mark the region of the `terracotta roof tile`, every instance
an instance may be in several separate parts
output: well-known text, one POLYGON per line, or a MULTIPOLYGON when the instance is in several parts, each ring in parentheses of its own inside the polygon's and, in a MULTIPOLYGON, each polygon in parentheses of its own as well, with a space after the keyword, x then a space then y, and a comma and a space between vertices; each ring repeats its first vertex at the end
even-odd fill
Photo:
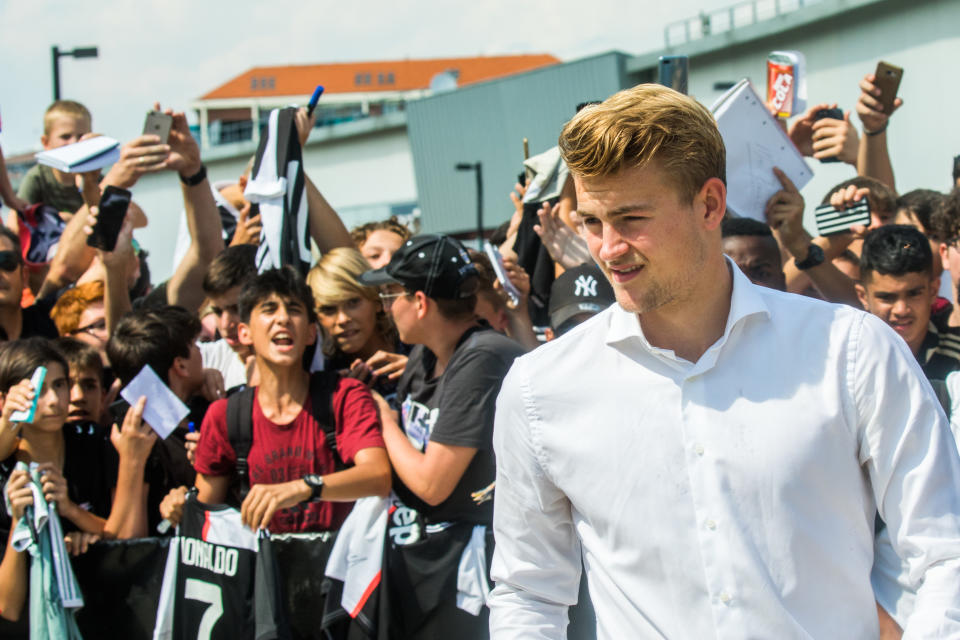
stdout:
POLYGON ((476 83, 559 63, 560 59, 548 54, 417 60, 404 60, 265 67, 254 67, 201 97, 205 100, 214 99, 301 95, 310 95, 317 84, 324 84, 326 94, 389 91, 405 91, 429 88, 430 80, 438 73, 451 70, 458 72, 458 86, 476 83))

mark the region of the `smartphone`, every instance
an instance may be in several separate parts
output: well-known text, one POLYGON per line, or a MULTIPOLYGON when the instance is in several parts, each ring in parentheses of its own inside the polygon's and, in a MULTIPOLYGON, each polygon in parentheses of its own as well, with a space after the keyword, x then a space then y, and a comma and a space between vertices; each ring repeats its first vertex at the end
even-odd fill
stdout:
MULTIPOLYGON (((827 109, 821 109, 814 113, 814 121, 826 119, 844 120, 844 115, 843 110, 839 108, 829 108, 827 109)), ((820 158, 820 162, 825 163, 830 163, 839 162, 839 158, 835 156, 830 156, 832 157, 820 158)))
POLYGON ((815 209, 815 217, 818 234, 822 236, 828 236, 846 232, 854 225, 869 226, 871 222, 870 210, 868 201, 865 196, 853 206, 844 210, 837 210, 829 203, 820 206, 815 209))
POLYGON ((503 257, 497 247, 485 240, 483 244, 484 250, 490 261, 496 277, 503 288, 509 299, 509 308, 516 308, 520 302, 520 292, 508 277, 503 257))
POLYGON ((101 196, 97 220, 92 232, 87 239, 87 245, 106 251, 113 251, 131 199, 130 191, 110 185, 106 187, 101 196))
POLYGON ((122 398, 119 398, 109 406, 109 411, 114 423, 117 423, 118 428, 122 428, 126 415, 131 405, 127 401, 122 398))
POLYGON ((10 421, 15 422, 32 423, 34 418, 41 391, 47 371, 44 366, 38 366, 32 374, 30 382, 34 392, 33 400, 28 411, 16 411, 11 414, 10 421))
POLYGON ((659 56, 659 84, 666 86, 684 94, 688 92, 688 56, 659 56))
POLYGON ((168 139, 172 125, 173 116, 156 111, 149 111, 147 116, 143 130, 143 135, 157 135, 160 139, 161 143, 166 143, 168 139))
POLYGON ((877 66, 875 73, 875 86, 881 90, 881 94, 878 99, 882 106, 881 111, 886 114, 892 113, 894 103, 902 77, 903 69, 885 62, 880 61, 877 66))

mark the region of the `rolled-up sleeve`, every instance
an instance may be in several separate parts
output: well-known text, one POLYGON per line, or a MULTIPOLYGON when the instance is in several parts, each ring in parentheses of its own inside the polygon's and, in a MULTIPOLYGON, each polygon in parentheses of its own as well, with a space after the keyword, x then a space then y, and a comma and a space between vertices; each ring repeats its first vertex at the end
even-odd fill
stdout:
POLYGON ((496 583, 489 600, 491 637, 495 640, 523 639, 558 639, 566 637, 567 608, 576 603, 581 570, 580 545, 573 526, 569 501, 545 472, 545 454, 537 445, 536 431, 540 427, 524 370, 524 359, 519 359, 505 378, 498 397, 493 439, 497 462, 494 520, 496 546, 490 575, 496 583))
POLYGON ((917 591, 915 608, 904 630, 903 639, 960 637, 960 459, 948 423, 936 397, 903 341, 878 320, 868 316, 859 327, 850 368, 852 388, 861 436, 860 457, 869 473, 879 512, 889 529, 892 547, 909 568, 909 581, 917 591))

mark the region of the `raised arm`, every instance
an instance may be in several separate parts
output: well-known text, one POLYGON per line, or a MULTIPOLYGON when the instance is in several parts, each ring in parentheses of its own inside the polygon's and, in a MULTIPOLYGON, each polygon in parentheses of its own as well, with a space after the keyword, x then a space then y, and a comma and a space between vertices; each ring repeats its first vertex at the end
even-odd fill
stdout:
POLYGON ((118 453, 119 461, 116 489, 111 510, 103 529, 104 537, 121 539, 138 538, 148 535, 146 505, 147 499, 144 472, 147 459, 157 438, 157 434, 141 419, 146 399, 141 397, 136 404, 129 408, 121 426, 113 425, 110 438, 118 453))
POLYGON ((822 263, 801 272, 796 266, 796 261, 802 261, 807 257, 814 240, 802 225, 804 202, 796 187, 781 170, 773 169, 784 188, 775 194, 769 201, 765 212, 767 220, 779 244, 785 248, 794 259, 783 265, 789 289, 790 282, 797 279, 800 273, 805 273, 827 301, 843 303, 859 308, 859 303, 854 282, 831 263, 832 256, 827 256, 822 263))
POLYGON ((887 130, 891 116, 902 104, 902 100, 897 97, 893 104, 893 109, 889 115, 884 113, 879 99, 883 92, 873 83, 877 80, 873 74, 867 74, 860 83, 861 92, 856 106, 856 110, 863 127, 863 137, 860 144, 857 164, 858 174, 879 180, 896 192, 895 180, 887 143, 887 130))
POLYGON ((202 287, 202 281, 210 263, 224 248, 220 218, 210 185, 201 161, 199 147, 190 132, 185 115, 166 110, 174 118, 169 138, 170 153, 166 160, 166 167, 177 172, 180 177, 188 228, 191 239, 190 247, 167 284, 167 303, 173 305, 178 305, 191 310, 198 310, 205 297, 202 287))

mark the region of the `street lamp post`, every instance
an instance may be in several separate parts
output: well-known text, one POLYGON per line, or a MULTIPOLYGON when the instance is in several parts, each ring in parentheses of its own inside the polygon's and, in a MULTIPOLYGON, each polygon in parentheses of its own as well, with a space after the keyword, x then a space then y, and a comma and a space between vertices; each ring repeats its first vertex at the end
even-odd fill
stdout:
POLYGON ((98 55, 98 47, 88 47, 76 48, 70 51, 60 51, 58 46, 54 45, 51 50, 52 56, 53 86, 53 96, 55 101, 60 100, 59 67, 59 57, 88 58, 96 58, 98 55))
POLYGON ((477 223, 477 235, 478 249, 482 251, 484 235, 483 214, 483 192, 482 169, 482 163, 478 161, 474 163, 456 163, 455 168, 459 171, 474 171, 476 175, 477 223))

